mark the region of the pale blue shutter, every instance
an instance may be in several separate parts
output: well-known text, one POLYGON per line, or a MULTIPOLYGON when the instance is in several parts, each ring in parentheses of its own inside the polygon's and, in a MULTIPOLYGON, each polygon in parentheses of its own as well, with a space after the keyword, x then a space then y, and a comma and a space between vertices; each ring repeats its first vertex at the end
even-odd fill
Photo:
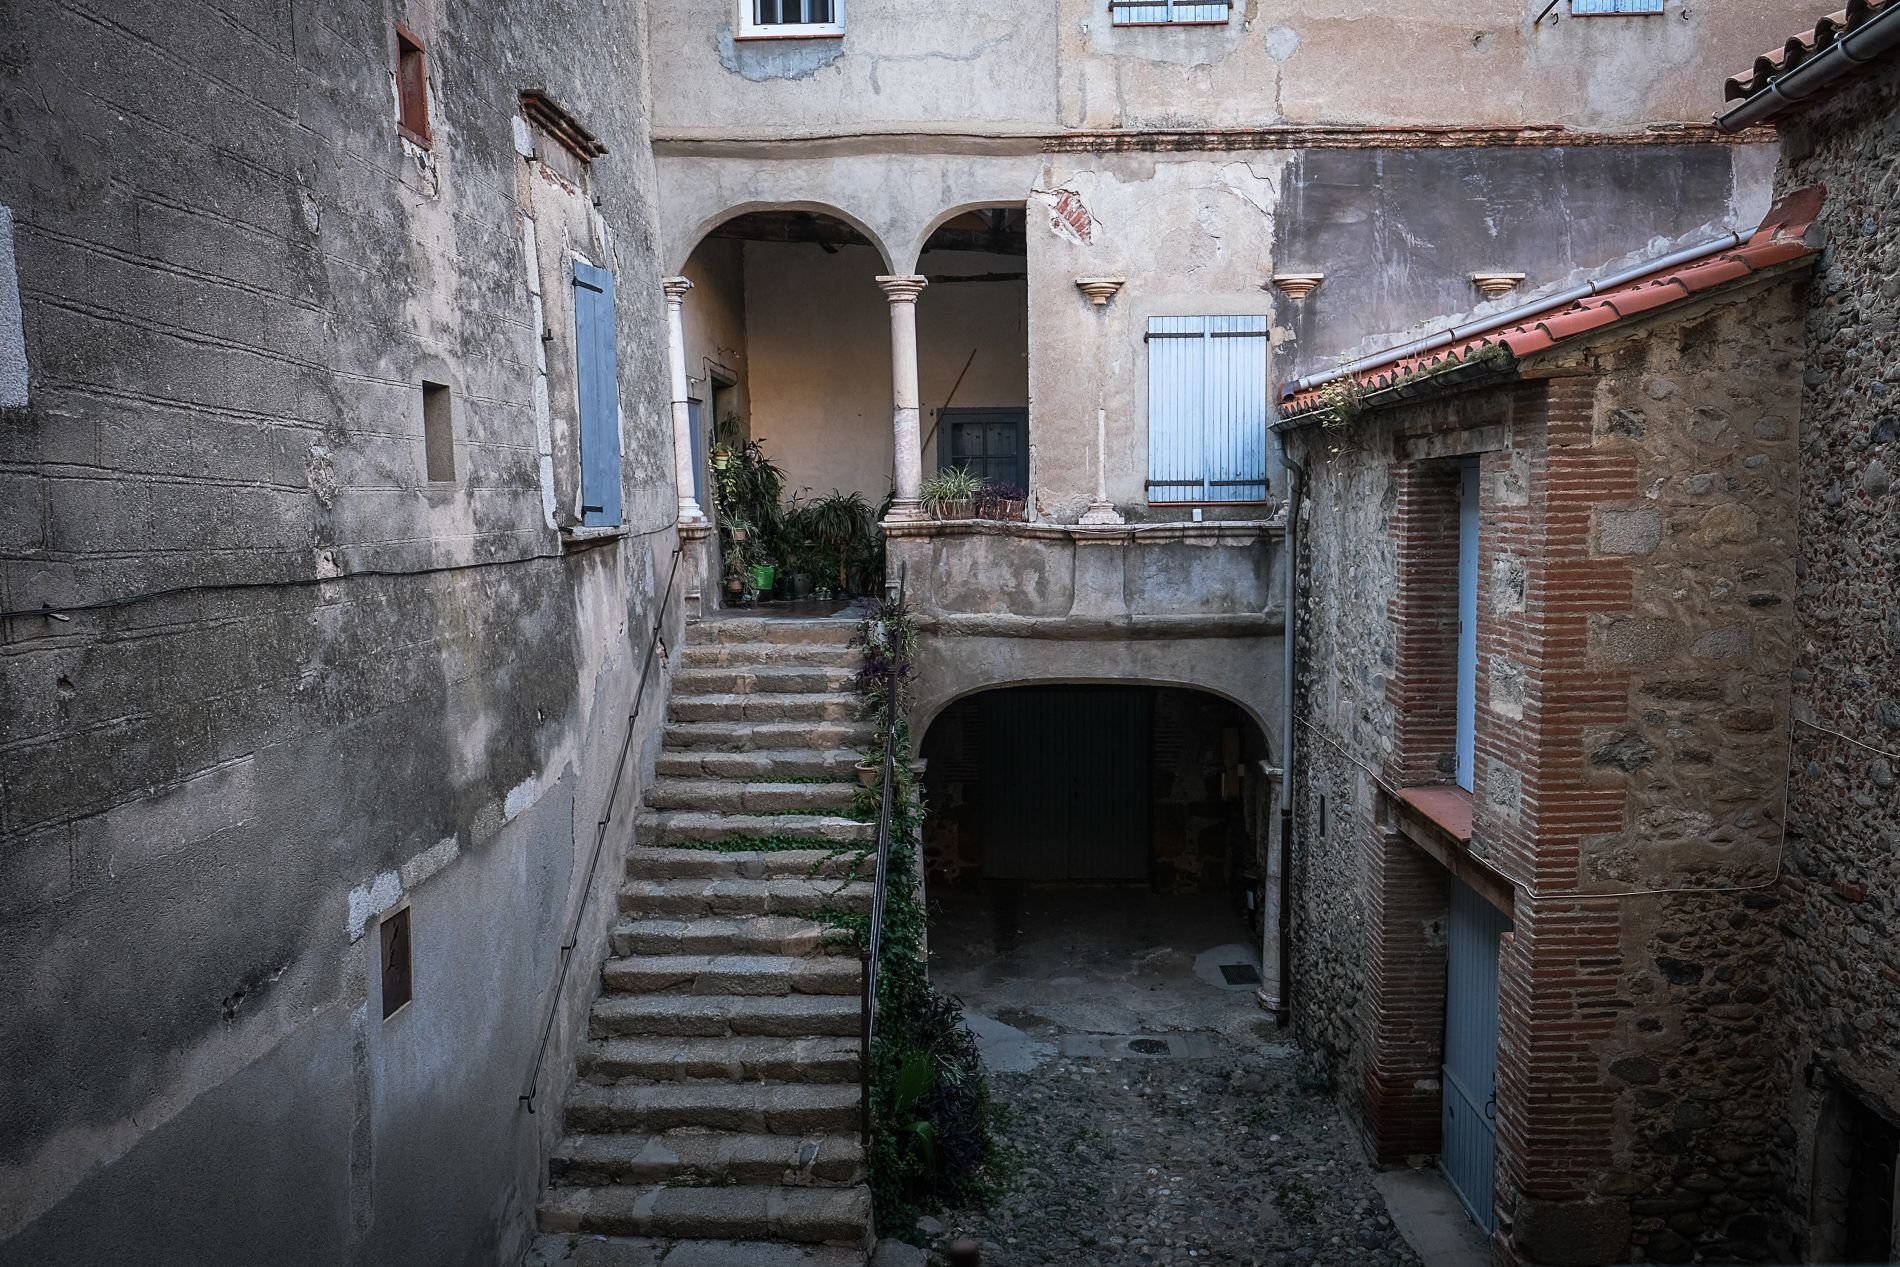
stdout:
POLYGON ((1208 2, 1191 2, 1187 0, 1156 0, 1152 3, 1136 3, 1131 0, 1111 0, 1112 22, 1118 25, 1133 25, 1179 23, 1224 23, 1229 20, 1230 0, 1212 0, 1208 2))
POLYGON ((1153 317, 1149 323, 1150 396, 1149 419, 1151 457, 1147 499, 1153 504, 1267 501, 1270 483, 1267 435, 1266 322, 1265 316, 1153 317))
POLYGON ((579 408, 582 521, 584 526, 619 525, 622 515, 621 443, 617 381, 614 291, 610 272, 577 260, 573 263, 576 324, 576 358, 579 408))

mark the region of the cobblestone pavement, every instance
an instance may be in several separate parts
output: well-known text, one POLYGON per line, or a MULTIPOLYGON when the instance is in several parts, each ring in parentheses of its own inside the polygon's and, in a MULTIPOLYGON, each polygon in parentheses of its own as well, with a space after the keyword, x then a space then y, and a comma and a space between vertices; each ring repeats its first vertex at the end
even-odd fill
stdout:
POLYGON ((1010 1114, 1003 1133, 1017 1170, 1005 1193, 987 1212, 944 1217, 942 1236, 969 1235, 985 1243, 985 1267, 1022 1267, 1029 1264, 1205 1264, 1264 1267, 1296 1264, 1413 1267, 1419 1262, 1394 1228, 1359 1147, 1327 1095, 1302 1076, 1303 1064, 1287 1044, 1212 1034, 1207 1057, 1131 1056, 1119 1059, 1057 1057, 1032 1072, 992 1075, 993 1090, 1010 1114))

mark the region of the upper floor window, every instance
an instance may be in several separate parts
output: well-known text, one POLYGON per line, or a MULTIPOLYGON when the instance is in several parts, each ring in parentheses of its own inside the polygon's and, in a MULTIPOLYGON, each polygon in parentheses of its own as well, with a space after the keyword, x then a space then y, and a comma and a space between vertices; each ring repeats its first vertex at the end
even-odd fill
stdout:
POLYGON ((1109 0, 1113 25, 1206 24, 1227 24, 1232 6, 1231 0, 1197 0, 1191 3, 1184 0, 1109 0))
POLYGON ((1571 0, 1571 11, 1574 16, 1649 15, 1661 15, 1665 9, 1665 0, 1571 0))
POLYGON ((1157 316, 1148 324, 1150 477, 1146 483, 1150 504, 1200 504, 1265 502, 1272 482, 1267 434, 1267 369, 1268 319, 1263 315, 1234 316, 1157 316))
POLYGON ((426 54, 421 40, 404 26, 396 25, 397 47, 396 78, 399 131, 408 139, 427 148, 431 140, 428 106, 426 54))
POLYGON ((741 7, 740 37, 805 37, 840 36, 844 34, 844 0, 739 0, 741 7))

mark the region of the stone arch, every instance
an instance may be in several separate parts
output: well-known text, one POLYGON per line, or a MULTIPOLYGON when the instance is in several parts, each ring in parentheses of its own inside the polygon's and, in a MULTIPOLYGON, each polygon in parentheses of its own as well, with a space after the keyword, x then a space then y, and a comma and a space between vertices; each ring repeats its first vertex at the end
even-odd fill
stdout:
POLYGON ((920 741, 946 709, 959 701, 989 692, 1021 687, 1076 685, 1099 685, 1189 690, 1232 703, 1256 728, 1265 749, 1277 761, 1278 734, 1258 703, 1204 682, 1186 679, 1164 678, 1149 674, 1127 676, 1079 674, 1039 675, 1009 676, 979 683, 962 685, 939 695, 921 695, 914 701, 911 711, 911 732, 920 741))
POLYGON ((921 258, 924 246, 936 231, 955 217, 974 211, 1007 208, 1027 208, 1029 200, 1024 194, 981 197, 959 202, 942 210, 923 223, 918 230, 907 235, 904 241, 904 258, 909 261, 908 268, 915 270, 921 258))
POLYGON ((669 261, 668 273, 676 274, 683 270, 691 255, 713 230, 726 223, 749 213, 767 211, 802 211, 831 218, 848 225, 865 237, 880 256, 885 272, 894 272, 892 253, 882 236, 865 221, 828 203, 805 200, 757 200, 734 204, 699 221, 685 237, 685 245, 676 258, 669 261))

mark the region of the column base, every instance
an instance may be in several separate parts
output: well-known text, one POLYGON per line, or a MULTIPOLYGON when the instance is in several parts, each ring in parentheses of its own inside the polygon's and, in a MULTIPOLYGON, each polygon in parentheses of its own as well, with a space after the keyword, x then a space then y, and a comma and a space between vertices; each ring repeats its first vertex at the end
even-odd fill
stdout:
POLYGON ((885 518, 887 522, 919 522, 928 520, 929 516, 924 512, 919 501, 898 499, 894 501, 885 518))
POLYGON ((1125 524, 1125 519, 1115 508, 1112 503, 1098 502, 1091 504, 1078 521, 1082 526, 1116 526, 1125 524))

